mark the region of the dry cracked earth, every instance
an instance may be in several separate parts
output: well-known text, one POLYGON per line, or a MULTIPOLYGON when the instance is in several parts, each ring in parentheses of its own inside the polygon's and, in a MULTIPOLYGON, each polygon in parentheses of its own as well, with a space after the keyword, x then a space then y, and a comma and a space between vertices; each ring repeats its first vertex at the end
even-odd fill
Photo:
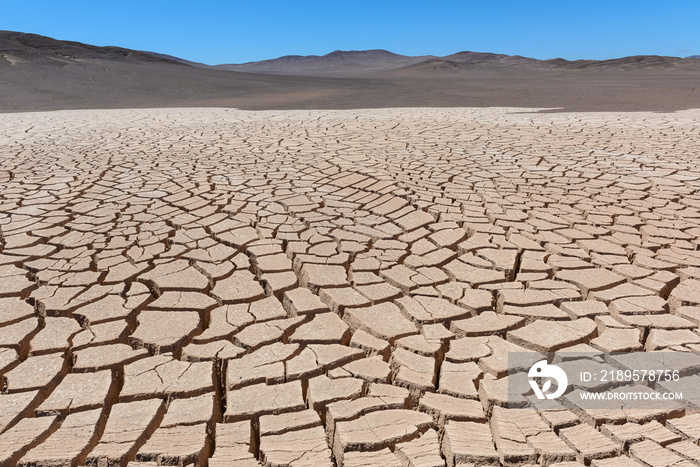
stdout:
POLYGON ((700 168, 697 161, 700 111, 654 114, 535 113, 512 109, 394 109, 363 111, 248 112, 220 109, 162 109, 0 114, 0 465, 5 466, 368 466, 539 465, 613 467, 688 466, 700 464, 700 415, 691 408, 599 411, 563 406, 540 409, 507 409, 507 354, 512 351, 700 351, 700 168))

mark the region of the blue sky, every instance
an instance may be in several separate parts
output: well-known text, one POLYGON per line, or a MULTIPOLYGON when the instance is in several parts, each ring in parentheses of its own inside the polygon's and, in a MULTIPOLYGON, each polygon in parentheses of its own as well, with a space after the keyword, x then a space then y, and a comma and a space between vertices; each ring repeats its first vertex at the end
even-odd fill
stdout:
POLYGON ((209 64, 238 63, 295 54, 324 54, 336 50, 358 50, 380 48, 407 55, 445 55, 465 50, 523 55, 541 59, 560 57, 568 59, 602 59, 641 54, 683 56, 700 54, 700 0, 677 1, 600 1, 594 0, 520 1, 345 1, 335 0, 313 1, 208 1, 198 2, 171 0, 110 1, 44 0, 0 0, 0 29, 28 32, 98 45, 114 45, 134 49, 155 51, 209 64))

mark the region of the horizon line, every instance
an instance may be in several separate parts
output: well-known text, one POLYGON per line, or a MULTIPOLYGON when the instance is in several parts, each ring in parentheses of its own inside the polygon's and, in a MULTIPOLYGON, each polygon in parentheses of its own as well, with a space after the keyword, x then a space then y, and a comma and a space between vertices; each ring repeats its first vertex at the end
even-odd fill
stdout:
POLYGON ((387 52, 398 56, 411 58, 424 57, 428 59, 433 58, 445 58, 449 56, 461 53, 474 53, 488 55, 500 55, 510 57, 519 57, 533 60, 542 61, 563 60, 569 62, 586 61, 599 62, 636 57, 665 57, 682 59, 695 58, 700 58, 700 55, 695 54, 686 56, 674 55, 642 54, 625 55, 611 58, 601 59, 582 58, 570 59, 564 58, 560 56, 556 57, 541 59, 521 54, 512 54, 496 52, 485 52, 465 49, 445 55, 422 54, 418 55, 408 55, 395 52, 388 49, 380 48, 358 49, 336 49, 324 54, 287 54, 274 57, 248 61, 244 62, 227 62, 211 64, 187 58, 169 53, 161 52, 155 50, 137 49, 112 44, 104 45, 100 45, 68 39, 59 39, 54 37, 36 33, 11 30, 0 30, 0 33, 5 32, 30 35, 47 38, 58 41, 75 43, 103 48, 114 47, 146 53, 164 55, 190 62, 213 67, 224 65, 243 65, 276 60, 290 57, 311 58, 316 57, 320 58, 338 52, 350 53, 369 52, 375 51, 380 52, 387 52))

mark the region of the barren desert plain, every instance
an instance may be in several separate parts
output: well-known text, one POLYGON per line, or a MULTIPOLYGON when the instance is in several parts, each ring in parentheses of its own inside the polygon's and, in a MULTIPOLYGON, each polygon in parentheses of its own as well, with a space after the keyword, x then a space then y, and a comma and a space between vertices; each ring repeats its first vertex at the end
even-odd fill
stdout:
MULTIPOLYGON (((204 98, 171 108, 89 109, 75 97, 57 93, 58 104, 41 99, 19 77, 14 83, 36 100, 6 92, 0 127, 0 467, 117 466, 419 467, 496 465, 574 467, 690 467, 700 462, 700 405, 593 410, 568 402, 540 408, 514 408, 508 405, 509 352, 700 352, 700 111, 680 94, 664 102, 662 93, 624 102, 665 112, 575 111, 586 104, 585 92, 568 109, 468 106, 306 110, 247 110, 193 106, 204 98)), ((0 70, 10 77, 23 63, 6 59, 0 70)), ((617 105, 600 95, 592 105, 617 105)), ((314 100, 333 95, 315 89, 314 100)))

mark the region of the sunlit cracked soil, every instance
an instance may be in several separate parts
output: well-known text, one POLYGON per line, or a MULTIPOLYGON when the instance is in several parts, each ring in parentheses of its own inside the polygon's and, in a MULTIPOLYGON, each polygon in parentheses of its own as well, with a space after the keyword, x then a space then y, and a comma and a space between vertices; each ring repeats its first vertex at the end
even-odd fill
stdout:
POLYGON ((544 410, 506 408, 506 358, 508 351, 700 350, 700 219, 699 110, 673 113, 536 113, 519 109, 396 109, 361 111, 248 112, 220 109, 163 109, 1 114, 0 124, 0 466, 90 465, 305 466, 439 466, 493 464, 592 465, 596 467, 689 466, 700 462, 700 415, 691 410, 595 411, 566 406, 544 410))

